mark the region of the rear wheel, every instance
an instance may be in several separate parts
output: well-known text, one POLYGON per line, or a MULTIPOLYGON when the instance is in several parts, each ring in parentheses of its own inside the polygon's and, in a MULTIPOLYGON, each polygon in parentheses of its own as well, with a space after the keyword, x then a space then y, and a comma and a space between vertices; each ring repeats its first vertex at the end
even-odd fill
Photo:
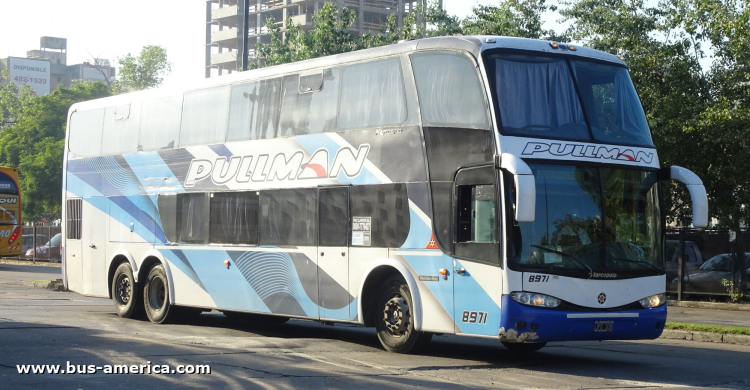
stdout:
POLYGON ((515 352, 526 353, 538 351, 546 345, 546 342, 536 343, 522 343, 504 342, 503 340, 502 344, 508 349, 515 352))
POLYGON ((151 269, 149 273, 143 289, 143 301, 147 317, 151 322, 158 323, 163 323, 174 322, 178 316, 178 308, 170 304, 169 297, 169 288, 167 276, 163 266, 160 263, 151 269))
POLYGON ((376 323, 377 334, 381 343, 386 350, 397 353, 415 353, 425 347, 431 339, 432 333, 417 332, 414 328, 414 313, 412 297, 408 286, 401 276, 396 276, 388 279, 380 289, 376 303, 374 316, 376 323))
POLYGON ((116 312, 120 317, 127 318, 137 318, 142 316, 144 311, 143 302, 140 298, 140 290, 134 280, 132 269, 128 263, 121 263, 118 267, 113 275, 111 293, 116 312))

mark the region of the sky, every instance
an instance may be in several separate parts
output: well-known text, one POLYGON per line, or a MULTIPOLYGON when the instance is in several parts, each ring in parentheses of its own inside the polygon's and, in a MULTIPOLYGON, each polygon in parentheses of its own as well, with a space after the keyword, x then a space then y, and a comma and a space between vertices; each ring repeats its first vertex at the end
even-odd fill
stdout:
MULTIPOLYGON (((0 58, 13 57, 25 57, 28 50, 39 49, 40 37, 45 36, 67 38, 68 65, 78 64, 93 58, 107 58, 117 67, 116 58, 129 54, 137 55, 144 45, 158 45, 166 48, 169 60, 172 64, 172 72, 165 79, 163 86, 177 85, 204 77, 205 46, 205 0, 130 0, 115 2, 96 0, 37 0, 33 2, 0 0, 0 13, 3 17, 0 23, 0 58)), ((492 5, 499 1, 443 0, 448 13, 463 17, 470 15, 472 6, 478 3, 492 5)))

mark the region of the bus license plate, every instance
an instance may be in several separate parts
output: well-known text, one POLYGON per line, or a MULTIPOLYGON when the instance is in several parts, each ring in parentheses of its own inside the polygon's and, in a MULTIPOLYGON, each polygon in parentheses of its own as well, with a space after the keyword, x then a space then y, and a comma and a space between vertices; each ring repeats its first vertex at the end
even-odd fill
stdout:
POLYGON ((595 326, 594 331, 597 332, 611 332, 613 329, 613 322, 615 321, 595 321, 595 326))

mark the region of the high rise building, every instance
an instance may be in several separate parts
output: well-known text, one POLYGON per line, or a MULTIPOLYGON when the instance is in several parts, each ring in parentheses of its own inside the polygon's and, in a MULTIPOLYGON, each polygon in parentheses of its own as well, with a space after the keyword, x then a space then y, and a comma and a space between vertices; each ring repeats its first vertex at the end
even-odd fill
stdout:
MULTIPOLYGON (((251 62, 258 61, 256 47, 257 43, 269 43, 271 38, 265 25, 268 18, 272 17, 284 32, 284 21, 290 18, 305 31, 309 31, 313 25, 313 16, 326 1, 322 0, 206 0, 206 21, 205 76, 209 77, 233 72, 243 67, 243 60, 251 62), (248 35, 243 39, 245 29, 248 35), (247 46, 247 53, 242 52, 247 46)), ((398 27, 402 26, 404 17, 425 0, 326 0, 335 4, 340 8, 346 7, 355 11, 357 18, 350 31, 352 34, 375 33, 384 28, 389 15, 395 14, 398 27)))

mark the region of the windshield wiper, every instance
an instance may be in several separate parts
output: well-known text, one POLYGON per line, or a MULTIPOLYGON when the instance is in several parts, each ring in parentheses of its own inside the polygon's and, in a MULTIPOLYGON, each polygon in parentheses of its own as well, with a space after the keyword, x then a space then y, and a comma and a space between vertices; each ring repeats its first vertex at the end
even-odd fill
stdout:
POLYGON ((541 246, 532 244, 527 244, 531 247, 537 248, 545 251, 560 254, 567 257, 571 259, 576 263, 589 270, 589 277, 593 274, 593 270, 588 266, 584 263, 579 260, 574 256, 570 254, 564 252, 541 246))
POLYGON ((662 270, 648 262, 639 260, 635 260, 624 258, 622 258, 612 257, 613 260, 634 263, 644 265, 646 265, 654 269, 659 273, 663 272, 662 271, 662 270))

